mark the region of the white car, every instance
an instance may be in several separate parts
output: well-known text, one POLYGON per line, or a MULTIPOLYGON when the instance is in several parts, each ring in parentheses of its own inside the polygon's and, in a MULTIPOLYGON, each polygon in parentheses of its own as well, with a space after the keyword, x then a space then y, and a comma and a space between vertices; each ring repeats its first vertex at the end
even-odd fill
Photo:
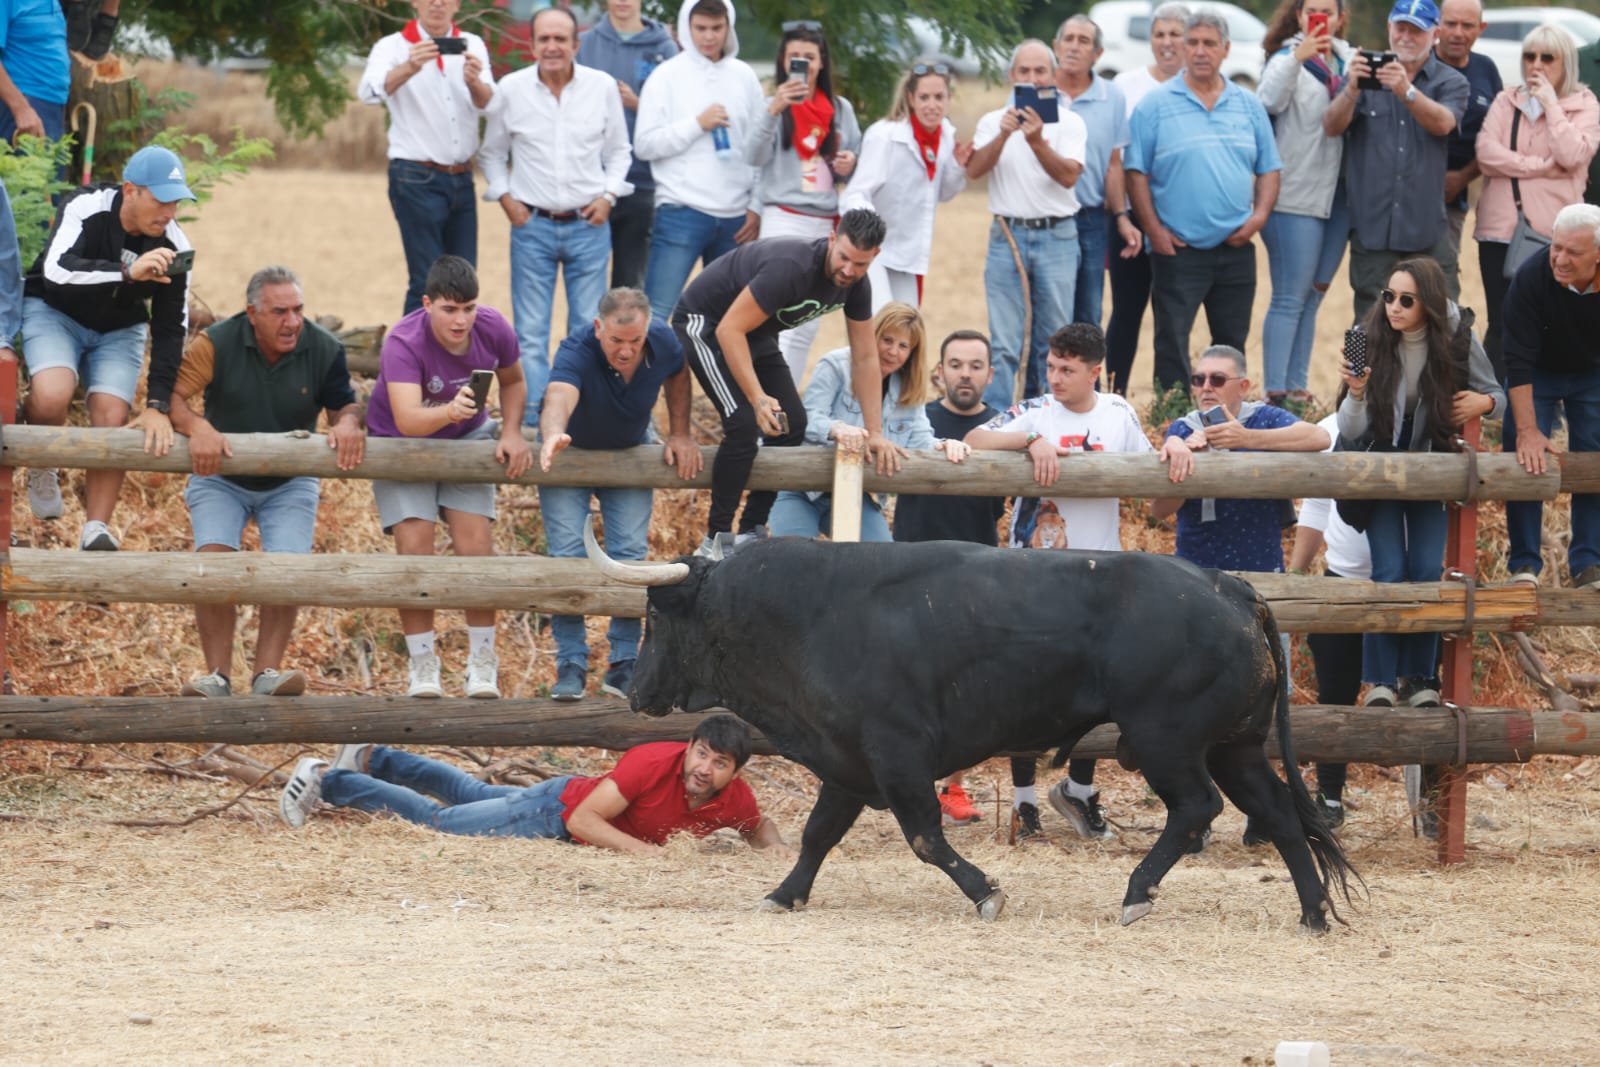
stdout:
MULTIPOLYGON (((1153 61, 1150 43, 1150 14, 1158 5, 1145 0, 1104 0, 1090 8, 1088 15, 1102 30, 1104 51, 1095 70, 1108 79, 1121 71, 1150 66, 1153 61)), ((1221 71, 1224 76, 1252 89, 1258 82, 1265 64, 1263 46, 1267 27, 1253 14, 1230 2, 1190 3, 1191 10, 1208 9, 1223 15, 1229 26, 1231 46, 1221 71)))
POLYGON ((1505 86, 1521 85, 1523 81, 1521 64, 1522 42, 1528 33, 1543 23, 1553 23, 1568 31, 1581 47, 1600 39, 1600 16, 1571 8, 1543 7, 1517 7, 1486 10, 1484 16, 1487 26, 1475 45, 1473 50, 1494 60, 1505 86))

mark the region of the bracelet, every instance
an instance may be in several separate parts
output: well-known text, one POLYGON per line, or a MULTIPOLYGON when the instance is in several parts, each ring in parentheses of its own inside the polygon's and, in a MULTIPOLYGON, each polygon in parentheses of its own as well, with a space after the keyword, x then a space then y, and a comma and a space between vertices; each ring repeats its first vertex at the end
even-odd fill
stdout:
POLYGON ((1122 210, 1115 213, 1114 219, 1131 218, 1131 212, 1127 210, 1122 210))
POLYGON ((1025 438, 1024 451, 1031 447, 1032 443, 1044 436, 1039 432, 1035 431, 1030 431, 1025 438))

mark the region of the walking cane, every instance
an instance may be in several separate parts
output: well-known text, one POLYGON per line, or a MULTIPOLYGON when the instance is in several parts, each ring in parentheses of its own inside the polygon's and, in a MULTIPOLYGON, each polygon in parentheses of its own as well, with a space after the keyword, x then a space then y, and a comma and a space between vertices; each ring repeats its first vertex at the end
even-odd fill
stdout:
POLYGON ((1019 351, 1019 368, 1013 387, 1013 403, 1020 403, 1025 390, 1031 357, 1031 284, 1019 249, 1008 222, 1004 217, 996 216, 996 220, 1011 249, 1018 275, 1024 309, 1022 342, 1019 351))
POLYGON ((90 185, 94 151, 94 144, 97 122, 97 111, 95 105, 86 101, 78 103, 71 111, 71 131, 76 135, 79 131, 79 112, 86 112, 86 135, 79 140, 82 145, 83 162, 80 185, 90 185))

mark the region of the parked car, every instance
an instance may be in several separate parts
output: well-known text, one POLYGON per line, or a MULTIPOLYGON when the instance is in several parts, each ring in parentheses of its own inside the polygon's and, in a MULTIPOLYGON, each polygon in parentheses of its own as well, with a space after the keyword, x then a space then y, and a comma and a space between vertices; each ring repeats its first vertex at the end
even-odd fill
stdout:
MULTIPOLYGON (((1102 30, 1104 51, 1096 70, 1107 79, 1122 71, 1150 65, 1153 61, 1150 46, 1150 14, 1157 5, 1145 0, 1103 0, 1088 11, 1089 16, 1102 30)), ((1252 89, 1257 84, 1265 64, 1263 49, 1266 27, 1255 15, 1231 3, 1210 2, 1191 5, 1195 9, 1206 8, 1222 14, 1228 21, 1231 47, 1222 67, 1222 75, 1252 89)))
POLYGON ((1553 23, 1570 32, 1581 47, 1600 39, 1600 16, 1571 8, 1545 7, 1516 7, 1485 10, 1484 16, 1487 26, 1477 43, 1474 50, 1492 59, 1498 68, 1503 83, 1508 86, 1523 84, 1521 65, 1522 42, 1528 33, 1541 24, 1553 23))

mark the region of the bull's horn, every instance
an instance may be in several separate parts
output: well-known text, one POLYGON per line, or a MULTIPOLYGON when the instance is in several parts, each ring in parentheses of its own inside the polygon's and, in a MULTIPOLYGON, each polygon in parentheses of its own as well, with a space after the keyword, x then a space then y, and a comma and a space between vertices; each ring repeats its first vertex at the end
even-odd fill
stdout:
POLYGON ((675 584, 683 581, 689 574, 689 565, 682 563, 629 563, 611 559, 599 546, 594 534, 594 517, 592 513, 585 519, 584 542, 588 558, 605 576, 629 585, 646 587, 675 584))

